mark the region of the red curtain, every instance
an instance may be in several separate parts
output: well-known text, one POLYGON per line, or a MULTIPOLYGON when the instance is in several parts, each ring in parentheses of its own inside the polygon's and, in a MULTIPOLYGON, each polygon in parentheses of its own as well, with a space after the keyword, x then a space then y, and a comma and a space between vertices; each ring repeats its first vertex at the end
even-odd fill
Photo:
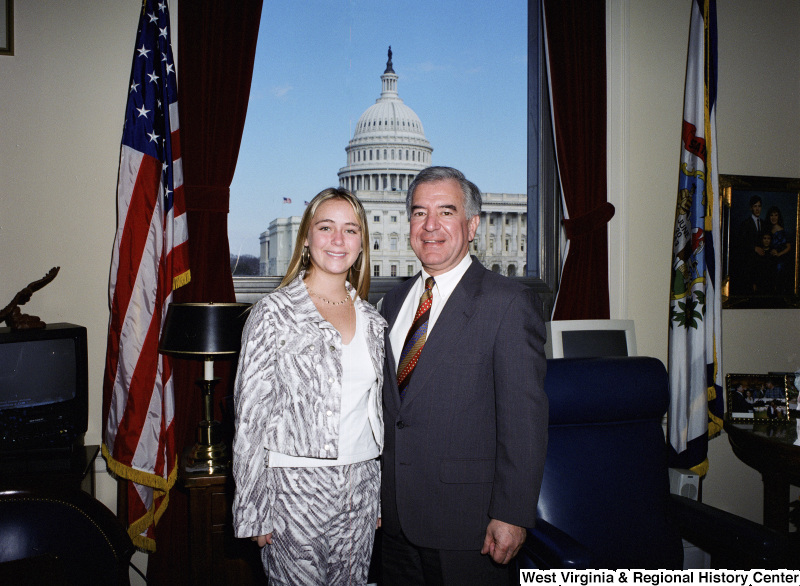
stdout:
MULTIPOLYGON (((178 13, 178 49, 179 109, 185 196, 188 216, 191 283, 175 291, 175 302, 229 302, 235 300, 230 264, 227 225, 231 182, 235 171, 248 104, 262 4, 262 0, 193 0, 180 3, 178 13)), ((156 528, 157 551, 149 556, 147 576, 150 584, 188 585, 190 564, 187 545, 188 527, 186 495, 177 487, 170 494, 170 504, 156 528)), ((201 417, 201 394, 196 381, 202 375, 202 363, 183 360, 174 360, 176 410, 174 419, 177 446, 180 451, 195 443, 195 429, 201 417)), ((232 387, 233 370, 228 363, 220 361, 215 365, 215 375, 221 379, 216 388, 215 404, 219 406, 232 387)), ((221 412, 217 406, 215 417, 220 420, 221 412)))
POLYGON ((561 184, 566 207, 564 225, 569 247, 563 268, 553 316, 553 320, 584 319, 601 319, 609 317, 608 260, 607 223, 614 214, 614 207, 607 200, 606 147, 606 77, 605 0, 544 0, 544 9, 558 166, 561 184))

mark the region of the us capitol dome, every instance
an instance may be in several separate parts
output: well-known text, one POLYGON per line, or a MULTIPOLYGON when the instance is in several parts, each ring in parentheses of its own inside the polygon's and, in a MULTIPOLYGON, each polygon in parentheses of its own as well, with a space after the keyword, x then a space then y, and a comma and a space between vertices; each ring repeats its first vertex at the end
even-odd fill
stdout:
POLYGON ((340 186, 351 191, 405 191, 417 172, 431 165, 432 148, 425 135, 421 120, 411 108, 404 104, 397 91, 398 75, 393 71, 391 47, 389 53, 386 69, 381 77, 382 89, 380 96, 361 116, 356 125, 353 137, 346 148, 347 156, 347 166, 341 168, 338 173, 340 186))
MULTIPOLYGON (((405 209, 406 190, 418 172, 432 164, 433 149, 425 134, 422 122, 416 113, 398 95, 398 76, 393 70, 391 46, 385 70, 381 77, 381 92, 379 98, 359 118, 346 149, 346 165, 338 170, 339 186, 353 192, 362 202, 367 213, 371 245, 371 273, 373 277, 397 277, 412 276, 422 268, 410 245, 408 220, 405 209)), ((527 253, 527 194, 484 193, 480 224, 470 251, 489 269, 510 276, 524 276, 527 253)), ((288 266, 301 219, 301 216, 272 219, 268 229, 260 235, 260 275, 283 276, 288 266)), ((469 177, 470 169, 460 169, 469 177)))

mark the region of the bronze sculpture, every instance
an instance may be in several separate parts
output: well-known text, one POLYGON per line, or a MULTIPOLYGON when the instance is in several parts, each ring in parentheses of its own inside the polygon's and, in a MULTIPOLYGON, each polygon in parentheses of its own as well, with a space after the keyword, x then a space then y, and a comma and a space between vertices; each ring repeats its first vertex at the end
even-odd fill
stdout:
POLYGON ((12 330, 45 328, 46 324, 38 317, 21 313, 19 306, 23 305, 29 301, 33 293, 37 291, 45 286, 55 279, 61 267, 53 267, 43 278, 32 282, 16 294, 11 302, 4 308, 0 312, 0 323, 5 322, 12 330))

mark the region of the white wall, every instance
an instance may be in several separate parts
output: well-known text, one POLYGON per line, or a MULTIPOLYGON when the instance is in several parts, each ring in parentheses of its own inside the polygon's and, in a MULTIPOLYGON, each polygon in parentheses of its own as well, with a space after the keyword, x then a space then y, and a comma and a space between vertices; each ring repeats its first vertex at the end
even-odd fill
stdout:
MULTIPOLYGON (((22 308, 48 322, 67 321, 85 325, 89 330, 90 416, 87 443, 100 443, 102 381, 108 311, 108 272, 116 220, 116 180, 121 129, 140 0, 42 0, 15 3, 15 57, 0 56, 0 305, 5 305, 21 287, 45 274, 53 265, 62 267, 58 278, 22 308)), ((636 320, 638 350, 666 361, 670 247, 676 192, 690 0, 610 0, 614 54, 610 107, 618 117, 609 134, 617 146, 611 166, 620 175, 609 179, 621 192, 611 200, 624 206, 610 226, 623 233, 611 240, 626 250, 611 250, 612 272, 624 278, 622 316, 636 320)), ((800 4, 792 0, 774 0, 767 11, 759 0, 719 0, 718 7, 720 42, 720 87, 718 107, 719 161, 722 173, 800 177, 800 4)), ((800 318, 798 311, 724 311, 724 372, 762 372, 800 368, 795 332, 800 318)), ((734 457, 724 435, 711 443, 711 469, 704 485, 705 501, 760 521, 761 478, 734 457)), ((98 496, 114 509, 114 484, 101 474, 98 480, 98 496)))
POLYGON ((23 312, 39 316, 46 322, 68 321, 88 327, 89 375, 91 397, 87 443, 100 444, 102 382, 108 318, 108 277, 116 220, 116 184, 122 125, 140 4, 138 0, 35 1, 15 3, 15 55, 0 57, 0 280, 0 305, 4 305, 26 284, 43 276, 53 265, 62 267, 57 278, 22 307, 23 312))

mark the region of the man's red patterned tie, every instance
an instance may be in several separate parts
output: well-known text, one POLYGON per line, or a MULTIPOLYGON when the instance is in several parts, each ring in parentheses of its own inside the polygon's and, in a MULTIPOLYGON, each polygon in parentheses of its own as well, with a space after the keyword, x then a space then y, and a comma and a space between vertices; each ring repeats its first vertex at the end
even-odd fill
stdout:
POLYGON ((403 398, 410 379, 426 340, 432 297, 432 289, 435 283, 433 277, 428 277, 425 282, 425 289, 421 296, 418 308, 402 349, 398 369, 398 386, 401 399, 403 398))

